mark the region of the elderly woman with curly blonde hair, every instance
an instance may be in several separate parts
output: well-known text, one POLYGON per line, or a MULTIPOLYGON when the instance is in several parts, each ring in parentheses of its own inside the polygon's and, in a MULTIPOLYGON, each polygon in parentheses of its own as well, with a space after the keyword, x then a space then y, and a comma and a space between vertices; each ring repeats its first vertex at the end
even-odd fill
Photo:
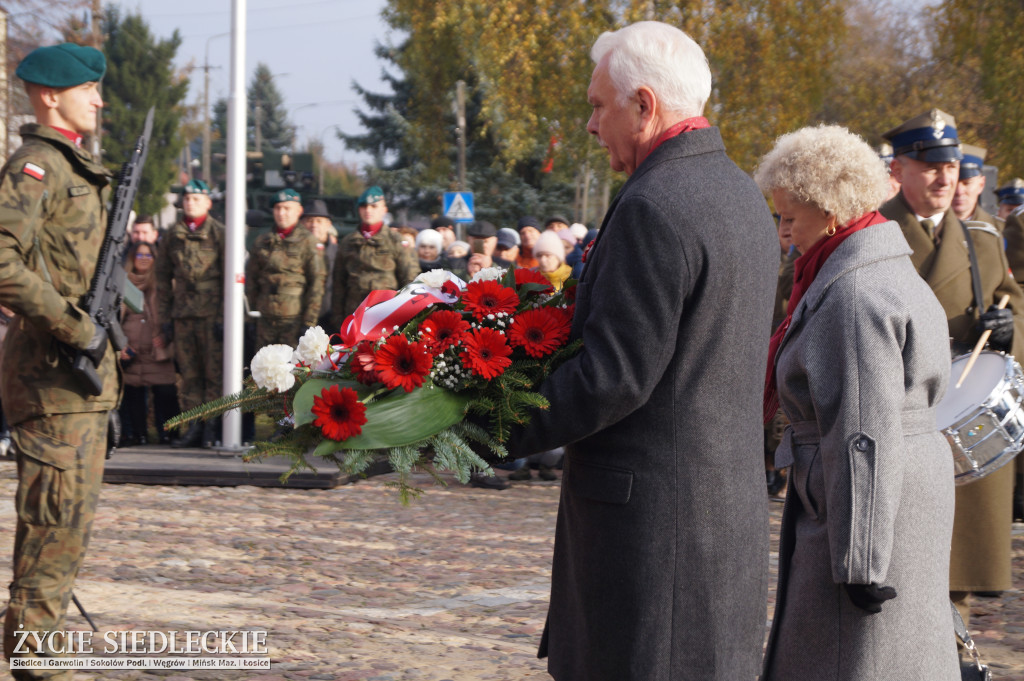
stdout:
POLYGON ((888 178, 876 154, 863 140, 838 126, 807 127, 779 138, 754 175, 803 254, 796 262, 794 288, 785 319, 771 339, 764 414, 773 415, 779 402, 791 423, 776 454, 777 467, 791 467, 780 545, 778 592, 762 681, 870 681, 920 679, 951 681, 960 678, 947 586, 954 499, 952 459, 948 444, 937 430, 934 409, 946 389, 950 368, 947 323, 941 306, 913 266, 899 226, 874 211, 888 191, 888 178))

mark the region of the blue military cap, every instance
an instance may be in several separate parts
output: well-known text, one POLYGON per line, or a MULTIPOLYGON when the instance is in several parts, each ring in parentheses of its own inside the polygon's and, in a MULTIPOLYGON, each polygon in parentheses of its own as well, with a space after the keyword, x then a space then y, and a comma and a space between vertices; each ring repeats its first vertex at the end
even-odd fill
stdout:
POLYGON ((378 186, 374 185, 366 189, 358 198, 357 205, 360 206, 377 203, 377 202, 385 199, 382 189, 378 186))
POLYGON ((68 43, 58 45, 39 47, 28 54, 19 64, 15 74, 24 81, 48 87, 67 88, 102 79, 106 69, 106 60, 102 52, 92 47, 68 43))
POLYGON ((888 166, 894 158, 893 149, 892 145, 886 142, 882 142, 877 148, 877 152, 880 159, 888 166))
POLYGON ((962 144, 961 149, 963 156, 960 167, 959 179, 964 180, 981 175, 983 171, 984 160, 988 150, 975 146, 966 144, 962 144))
POLYGON ((301 204, 301 196, 294 189, 286 188, 275 193, 271 203, 275 205, 282 202, 293 201, 301 204))
POLYGON ((938 163, 962 160, 954 117, 935 108, 917 116, 881 135, 892 145, 895 156, 904 156, 927 163, 938 163))
POLYGON ((191 180, 184 186, 183 193, 186 194, 198 194, 209 195, 210 191, 209 187, 203 180, 191 180))
POLYGON ((1014 177, 1011 181, 995 190, 995 192, 999 199, 999 203, 1011 205, 1024 205, 1024 179, 1014 177))

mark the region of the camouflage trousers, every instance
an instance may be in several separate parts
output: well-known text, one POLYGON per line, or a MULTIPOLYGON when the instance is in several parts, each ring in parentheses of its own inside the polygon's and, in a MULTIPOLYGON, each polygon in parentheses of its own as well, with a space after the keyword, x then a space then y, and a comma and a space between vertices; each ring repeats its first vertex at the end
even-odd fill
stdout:
POLYGON ((256 351, 270 344, 284 344, 295 348, 308 327, 301 317, 274 317, 264 315, 257 320, 256 344, 256 351))
MULTIPOLYGON (((4 631, 4 649, 7 657, 49 657, 57 654, 35 650, 35 644, 16 636, 17 631, 64 631, 66 611, 72 596, 73 585, 84 558, 98 501, 107 447, 108 412, 49 415, 29 420, 14 426, 12 434, 16 449, 19 481, 15 500, 18 517, 13 557, 13 578, 4 631)), ((72 679, 73 672, 66 670, 17 670, 12 672, 15 679, 72 679)))
POLYGON ((178 397, 181 412, 191 409, 202 403, 217 399, 223 395, 223 326, 219 317, 191 317, 174 320, 174 336, 175 358, 180 376, 180 386, 178 397))

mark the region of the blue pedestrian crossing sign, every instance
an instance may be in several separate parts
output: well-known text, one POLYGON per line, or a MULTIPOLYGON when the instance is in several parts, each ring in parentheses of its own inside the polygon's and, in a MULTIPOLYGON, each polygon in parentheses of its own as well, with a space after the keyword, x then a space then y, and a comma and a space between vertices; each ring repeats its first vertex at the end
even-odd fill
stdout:
POLYGON ((443 199, 443 214, 457 223, 470 222, 474 221, 474 196, 472 192, 445 192, 443 199))

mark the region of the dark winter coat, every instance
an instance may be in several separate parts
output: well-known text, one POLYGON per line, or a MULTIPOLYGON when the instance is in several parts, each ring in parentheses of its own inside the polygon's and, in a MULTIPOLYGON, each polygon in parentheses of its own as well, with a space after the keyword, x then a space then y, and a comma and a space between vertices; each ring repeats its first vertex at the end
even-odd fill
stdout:
POLYGON ((764 635, 768 571, 767 499, 762 458, 761 400, 778 263, 777 235, 765 200, 750 178, 728 159, 717 127, 687 132, 663 143, 632 174, 610 207, 577 289, 573 336, 584 340, 583 352, 555 371, 542 387, 551 409, 536 413, 527 429, 511 442, 517 457, 566 445, 565 469, 555 539, 550 607, 539 654, 549 656, 548 670, 557 681, 750 681, 757 676, 764 635))

